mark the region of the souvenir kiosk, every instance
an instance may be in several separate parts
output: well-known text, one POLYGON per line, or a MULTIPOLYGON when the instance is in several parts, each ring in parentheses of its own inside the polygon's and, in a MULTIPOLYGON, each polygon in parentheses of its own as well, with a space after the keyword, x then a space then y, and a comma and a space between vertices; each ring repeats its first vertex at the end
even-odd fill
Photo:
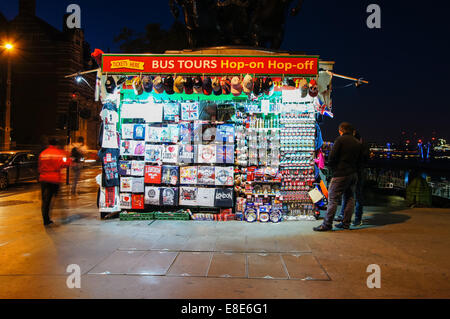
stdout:
POLYGON ((317 213, 317 204, 325 198, 318 184, 317 162, 318 152, 323 144, 318 123, 327 114, 331 116, 331 73, 333 62, 320 61, 319 57, 276 52, 223 47, 191 51, 168 52, 162 55, 103 54, 101 70, 98 74, 96 97, 105 105, 100 115, 103 122, 99 139, 102 176, 98 180, 100 189, 100 213, 120 212, 121 220, 148 219, 241 220, 249 222, 279 222, 285 220, 314 220, 317 213))

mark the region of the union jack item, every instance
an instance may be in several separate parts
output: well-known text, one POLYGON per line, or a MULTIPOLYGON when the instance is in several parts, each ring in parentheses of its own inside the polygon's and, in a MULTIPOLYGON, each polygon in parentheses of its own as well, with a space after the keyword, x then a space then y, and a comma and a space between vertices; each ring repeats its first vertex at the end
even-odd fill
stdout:
POLYGON ((187 121, 198 120, 199 118, 199 104, 197 103, 183 103, 182 106, 182 119, 183 121, 187 121))

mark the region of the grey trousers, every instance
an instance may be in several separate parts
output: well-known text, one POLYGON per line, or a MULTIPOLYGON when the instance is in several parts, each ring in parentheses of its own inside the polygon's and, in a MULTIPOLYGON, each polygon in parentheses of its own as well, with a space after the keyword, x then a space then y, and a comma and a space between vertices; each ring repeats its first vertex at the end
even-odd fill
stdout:
POLYGON ((324 219, 323 225, 328 228, 332 228, 334 218, 336 213, 339 200, 343 197, 343 199, 346 204, 344 212, 343 224, 346 226, 349 226, 351 222, 352 216, 354 212, 355 200, 355 191, 356 185, 358 178, 356 173, 351 175, 342 177, 336 177, 331 180, 328 191, 329 191, 328 208, 326 216, 324 219))

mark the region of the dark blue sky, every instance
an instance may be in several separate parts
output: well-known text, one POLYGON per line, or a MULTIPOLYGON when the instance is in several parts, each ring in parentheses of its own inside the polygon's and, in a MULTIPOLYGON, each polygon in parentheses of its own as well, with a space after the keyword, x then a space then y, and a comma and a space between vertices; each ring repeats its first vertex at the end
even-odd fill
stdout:
MULTIPOLYGON (((449 41, 450 28, 447 19, 448 12, 444 1, 431 0, 422 5, 415 1, 366 1, 362 0, 342 1, 321 1, 305 0, 304 8, 298 16, 289 18, 285 40, 281 49, 299 51, 320 55, 322 59, 336 61, 335 72, 353 77, 363 77, 372 83, 368 86, 360 88, 339 88, 349 83, 343 80, 334 80, 333 100, 335 119, 327 121, 323 128, 325 138, 332 140, 336 135, 336 129, 341 121, 350 121, 370 140, 376 141, 397 140, 403 130, 428 137, 435 128, 437 135, 450 139, 449 101, 446 94, 450 84, 449 41), (382 30, 368 29, 366 25, 366 7, 371 3, 380 4, 382 11, 382 30)), ((116 0, 100 1, 72 0, 66 1, 38 0, 37 15, 61 30, 62 16, 70 3, 80 4, 82 11, 82 26, 91 47, 113 52, 119 50, 113 39, 124 26, 141 32, 147 23, 160 23, 167 29, 173 22, 167 1, 136 0, 131 3, 116 0)), ((14 18, 18 10, 17 1, 0 1, 0 11, 9 19, 14 18)))

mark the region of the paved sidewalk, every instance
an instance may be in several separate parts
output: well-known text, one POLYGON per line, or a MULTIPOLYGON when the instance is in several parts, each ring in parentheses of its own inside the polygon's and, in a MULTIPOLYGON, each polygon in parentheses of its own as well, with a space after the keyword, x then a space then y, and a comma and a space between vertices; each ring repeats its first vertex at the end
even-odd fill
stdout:
POLYGON ((39 190, 34 186, 0 195, 0 298, 252 298, 450 298, 450 259, 448 249, 450 242, 450 210, 438 209, 405 209, 378 207, 368 207, 364 227, 348 231, 336 231, 325 233, 313 233, 312 228, 321 222, 284 222, 277 224, 250 224, 243 222, 157 221, 121 222, 117 220, 101 221, 96 206, 95 170, 85 171, 86 180, 80 183, 80 196, 71 197, 64 188, 54 208, 55 225, 46 229, 41 225, 39 190), (382 289, 368 289, 366 267, 371 264, 379 264, 382 272, 382 289), (74 263, 82 267, 81 289, 68 289, 66 267, 74 263))

